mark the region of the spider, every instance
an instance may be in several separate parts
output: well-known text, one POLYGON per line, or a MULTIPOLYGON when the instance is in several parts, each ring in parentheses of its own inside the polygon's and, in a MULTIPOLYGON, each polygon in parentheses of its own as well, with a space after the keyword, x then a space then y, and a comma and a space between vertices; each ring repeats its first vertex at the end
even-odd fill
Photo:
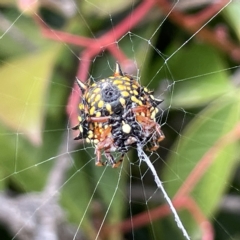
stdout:
POLYGON ((155 151, 158 149, 160 141, 164 140, 164 135, 159 124, 156 121, 155 117, 158 112, 157 106, 163 101, 153 96, 153 92, 142 86, 131 76, 122 72, 120 66, 117 62, 115 72, 112 76, 100 80, 90 85, 90 79, 87 83, 83 83, 80 79, 76 79, 78 85, 82 93, 82 100, 79 105, 80 112, 78 120, 79 124, 72 129, 79 130, 79 135, 73 140, 85 139, 87 142, 95 145, 96 165, 101 166, 108 164, 114 168, 119 166, 123 160, 124 156, 129 150, 130 147, 136 146, 136 144, 146 145, 150 145, 148 150, 155 151), (116 152, 121 153, 120 158, 116 161, 110 152, 116 152), (106 163, 101 161, 101 152, 103 151, 107 159, 106 163))

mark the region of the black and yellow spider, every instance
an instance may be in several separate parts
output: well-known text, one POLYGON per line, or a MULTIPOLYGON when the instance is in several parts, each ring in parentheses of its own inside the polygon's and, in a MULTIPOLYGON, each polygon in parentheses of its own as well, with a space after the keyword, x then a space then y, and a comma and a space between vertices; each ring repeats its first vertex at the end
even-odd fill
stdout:
POLYGON ((146 87, 142 87, 132 76, 122 73, 120 66, 117 62, 114 75, 100 80, 90 85, 90 81, 84 83, 77 79, 77 83, 82 93, 82 100, 79 106, 80 111, 79 120, 79 124, 72 129, 81 131, 75 140, 84 139, 89 143, 95 144, 96 165, 101 166, 107 163, 114 167, 118 167, 122 161, 124 156, 128 151, 130 147, 139 144, 143 145, 150 144, 150 150, 155 151, 159 146, 159 142, 164 139, 164 135, 159 124, 156 121, 155 117, 158 111, 157 106, 163 101, 153 96, 153 92, 148 90, 146 87), (112 156, 111 152, 121 152, 121 158, 116 161, 112 156), (101 153, 102 149, 108 161, 104 164, 101 160, 101 153))

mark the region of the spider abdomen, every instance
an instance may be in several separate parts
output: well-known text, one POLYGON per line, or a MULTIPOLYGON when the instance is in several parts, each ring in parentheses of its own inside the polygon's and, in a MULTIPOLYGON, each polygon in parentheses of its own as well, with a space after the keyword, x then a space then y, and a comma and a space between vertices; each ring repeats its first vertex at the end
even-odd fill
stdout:
POLYGON ((86 84, 77 79, 77 82, 82 92, 82 100, 79 106, 81 114, 79 118, 79 125, 73 128, 75 130, 79 129, 80 133, 75 139, 86 139, 86 141, 95 144, 97 157, 96 161, 96 165, 100 166, 103 164, 100 158, 102 149, 104 152, 108 163, 114 167, 117 167, 122 160, 124 154, 128 151, 131 146, 135 146, 137 144, 146 145, 150 140, 150 144, 154 146, 154 151, 159 147, 158 142, 162 140, 164 137, 159 124, 155 121, 155 116, 158 111, 157 106, 162 100, 154 98, 153 93, 146 88, 141 86, 133 77, 122 73, 119 64, 116 64, 116 70, 113 76, 100 80, 92 84, 86 84), (119 161, 115 161, 111 153, 112 151, 119 152, 122 154, 119 161))

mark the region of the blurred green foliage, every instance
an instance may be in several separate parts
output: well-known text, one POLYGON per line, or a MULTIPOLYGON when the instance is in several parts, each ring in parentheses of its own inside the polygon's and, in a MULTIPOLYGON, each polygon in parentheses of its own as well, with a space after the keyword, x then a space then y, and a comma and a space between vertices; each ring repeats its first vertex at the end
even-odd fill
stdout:
MULTIPOLYGON (((230 132, 239 121, 239 90, 233 85, 232 76, 238 68, 230 70, 234 63, 218 49, 194 38, 180 49, 178 49, 189 37, 183 30, 175 27, 167 19, 161 28, 157 29, 163 19, 155 8, 152 16, 145 17, 139 26, 126 35, 117 43, 129 58, 135 60, 140 71, 139 75, 141 83, 155 90, 158 96, 165 99, 163 106, 164 113, 161 119, 166 138, 158 152, 159 156, 156 166, 170 196, 173 197, 196 165, 218 140, 230 132), (171 27, 173 34, 170 41, 165 40, 171 27), (161 159, 167 162, 164 166, 161 159)), ((40 191, 44 188, 46 180, 56 158, 64 133, 70 128, 66 111, 67 100, 71 92, 79 61, 77 57, 82 49, 44 39, 31 17, 22 15, 14 5, 2 5, 0 11, 1 17, 14 24, 7 30, 0 30, 0 85, 0 143, 1 147, 0 166, 0 186, 3 191, 11 189, 19 193, 40 191)), ((145 205, 131 203, 131 213, 129 213, 129 198, 126 193, 130 183, 132 188, 137 181, 131 177, 139 174, 139 169, 132 168, 133 172, 129 172, 129 164, 126 160, 122 169, 95 168, 93 150, 80 145, 78 151, 69 153, 73 166, 66 177, 66 181, 61 189, 61 203, 68 215, 69 221, 77 225, 83 220, 81 227, 90 240, 95 236, 92 215, 88 207, 96 201, 101 203, 103 216, 107 213, 106 223, 115 223, 147 209, 145 205)), ((103 6, 98 1, 90 3, 77 0, 76 14, 70 18, 66 18, 52 9, 41 9, 43 20, 51 26, 56 26, 60 30, 88 37, 98 36, 114 26, 135 8, 126 1, 115 1, 103 6)), ((193 190, 192 195, 205 215, 211 220, 216 218, 216 211, 221 198, 231 185, 234 178, 234 168, 238 162, 239 152, 235 142, 230 142, 215 154, 212 166, 207 169, 203 177, 193 190)), ((150 239, 154 231, 154 239, 182 239, 182 235, 171 216, 163 220, 159 220, 142 229, 133 231, 137 239, 150 239)), ((239 40, 239 18, 236 9, 240 9, 239 2, 229 4, 215 19, 216 24, 225 24, 231 31, 235 40, 239 40)), ((105 77, 111 75, 115 60, 109 53, 105 52, 95 58, 90 74, 94 77, 105 77)), ((188 211, 181 211, 181 218, 192 239, 199 239, 199 228, 188 211)), ((239 234, 239 229, 234 228, 229 231, 229 236, 239 234)), ((132 162, 137 162, 136 153, 129 153, 132 162)), ((151 174, 149 174, 149 187, 155 187, 151 174)), ((149 202, 148 208, 155 207, 159 204, 149 202)), ((225 214, 224 221, 231 218, 231 214, 225 214)), ((119 232, 113 239, 121 239, 119 232)), ((132 238, 126 234, 126 239, 132 238)), ((235 190, 240 188, 237 184, 235 190)), ((144 188, 148 188, 147 183, 144 188)))

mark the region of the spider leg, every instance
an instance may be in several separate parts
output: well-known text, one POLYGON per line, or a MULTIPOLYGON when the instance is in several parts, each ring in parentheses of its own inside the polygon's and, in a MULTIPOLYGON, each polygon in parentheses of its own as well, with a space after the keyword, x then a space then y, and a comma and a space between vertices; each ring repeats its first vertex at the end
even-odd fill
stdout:
POLYGON ((100 148, 96 148, 95 151, 96 156, 95 165, 100 167, 101 166, 105 165, 101 162, 101 149, 100 148))
POLYGON ((142 111, 146 112, 148 110, 149 106, 138 106, 131 109, 131 110, 133 113, 144 112, 142 111))
POLYGON ((79 130, 79 124, 73 127, 72 126, 72 130, 79 130))
POLYGON ((139 115, 135 117, 137 118, 136 119, 142 127, 144 132, 147 134, 145 135, 152 135, 153 133, 151 144, 152 142, 152 146, 146 150, 152 151, 156 151, 159 147, 159 142, 161 142, 165 137, 161 129, 160 125, 156 122, 146 117, 139 115))
POLYGON ((107 163, 108 163, 112 166, 114 166, 116 163, 113 156, 111 154, 108 148, 106 151, 105 149, 105 155, 107 159, 107 163))
POLYGON ((120 166, 123 161, 123 159, 125 154, 123 152, 122 154, 118 161, 113 164, 112 167, 112 168, 116 168, 120 166))
POLYGON ((147 147, 146 150, 149 151, 156 151, 159 147, 158 141, 157 143, 156 140, 153 140, 152 146, 147 147))
POLYGON ((153 139, 153 145, 150 149, 150 151, 156 151, 159 147, 159 142, 161 142, 165 137, 163 133, 160 128, 159 124, 156 123, 155 127, 154 125, 157 134, 154 134, 153 139))
POLYGON ((158 134, 158 137, 157 142, 159 142, 163 140, 164 140, 165 136, 163 132, 160 127, 160 125, 156 123, 155 125, 155 129, 158 134))
POLYGON ((113 168, 117 168, 122 162, 125 154, 123 152, 122 154, 118 161, 115 161, 114 158, 111 153, 110 148, 113 142, 113 139, 109 138, 106 138, 103 142, 99 143, 97 147, 96 148, 96 152, 95 150, 96 156, 96 160, 95 165, 98 166, 102 166, 106 164, 107 163, 113 167, 113 168), (105 163, 101 162, 101 149, 105 150, 104 151, 105 157, 107 158, 107 162, 105 163))
POLYGON ((108 135, 111 131, 111 127, 107 127, 109 128, 105 129, 99 137, 104 139, 104 140, 99 142, 96 147, 95 151, 96 157, 95 165, 97 166, 101 166, 105 165, 105 164, 101 162, 101 150, 103 150, 107 159, 108 159, 111 165, 113 164, 112 161, 113 158, 110 153, 110 148, 113 143, 113 138, 109 137, 107 137, 108 135))
POLYGON ((113 167, 111 168, 118 168, 121 164, 123 161, 124 155, 126 154, 122 153, 122 154, 118 161, 115 161, 114 158, 109 151, 106 150, 105 153, 105 155, 108 160, 107 162, 113 167))

